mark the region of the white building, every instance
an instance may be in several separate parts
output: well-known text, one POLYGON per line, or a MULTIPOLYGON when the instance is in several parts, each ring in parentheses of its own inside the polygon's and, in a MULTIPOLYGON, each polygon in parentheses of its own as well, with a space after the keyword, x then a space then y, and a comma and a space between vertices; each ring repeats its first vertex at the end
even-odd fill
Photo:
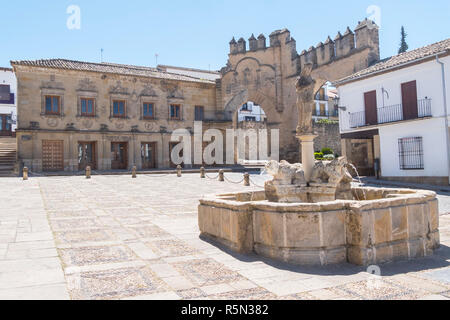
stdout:
POLYGON ((335 88, 328 82, 316 94, 314 102, 315 102, 315 107, 313 110, 313 120, 317 121, 321 119, 329 119, 338 120, 338 111, 335 105, 338 97, 336 88, 335 88))
POLYGON ((383 179, 449 185, 450 167, 449 125, 450 103, 450 38, 440 42, 386 59, 368 68, 336 82, 340 98, 340 128, 344 155, 356 165, 361 175, 372 175, 377 169, 383 179))
POLYGON ((16 102, 17 92, 17 81, 12 69, 6 68, 0 68, 0 136, 11 136, 15 135, 17 116, 16 102))
POLYGON ((267 118, 265 113, 263 109, 258 105, 256 105, 252 102, 246 102, 241 108, 238 112, 238 122, 265 122, 267 118))

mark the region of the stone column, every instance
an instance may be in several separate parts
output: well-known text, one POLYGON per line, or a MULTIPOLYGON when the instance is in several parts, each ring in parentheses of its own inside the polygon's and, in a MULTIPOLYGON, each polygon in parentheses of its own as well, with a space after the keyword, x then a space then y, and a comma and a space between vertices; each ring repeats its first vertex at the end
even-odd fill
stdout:
POLYGON ((314 135, 301 135, 296 137, 300 140, 301 145, 302 157, 301 161, 302 163, 305 176, 306 182, 310 182, 310 181, 312 174, 313 169, 315 165, 314 148, 314 139, 318 136, 314 135))

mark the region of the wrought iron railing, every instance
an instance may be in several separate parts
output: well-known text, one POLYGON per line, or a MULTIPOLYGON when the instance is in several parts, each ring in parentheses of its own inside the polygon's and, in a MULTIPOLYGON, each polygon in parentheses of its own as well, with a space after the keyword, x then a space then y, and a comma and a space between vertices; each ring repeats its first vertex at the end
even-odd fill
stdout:
POLYGON ((418 116, 419 118, 430 117, 432 116, 431 101, 431 99, 425 98, 427 99, 418 100, 418 116))
MULTIPOLYGON (((391 123, 405 120, 403 110, 403 104, 398 104, 377 109, 377 124, 391 123)), ((365 111, 359 111, 361 112, 349 113, 349 120, 350 128, 364 127, 365 126, 374 125, 374 123, 369 124, 366 122, 366 118, 365 111)), ((431 100, 427 98, 425 99, 418 100, 417 118, 432 117, 431 100)))
POLYGON ((365 113, 365 111, 361 111, 361 112, 350 113, 349 116, 350 128, 354 128, 366 126, 365 113))
POLYGON ((379 108, 377 111, 378 119, 378 123, 380 124, 393 122, 402 121, 403 119, 403 109, 402 104, 396 104, 398 105, 386 106, 388 107, 379 108))
POLYGON ((339 111, 337 110, 328 110, 321 111, 323 110, 318 111, 317 109, 313 109, 313 113, 312 114, 313 116, 326 117, 338 117, 339 115, 339 111))

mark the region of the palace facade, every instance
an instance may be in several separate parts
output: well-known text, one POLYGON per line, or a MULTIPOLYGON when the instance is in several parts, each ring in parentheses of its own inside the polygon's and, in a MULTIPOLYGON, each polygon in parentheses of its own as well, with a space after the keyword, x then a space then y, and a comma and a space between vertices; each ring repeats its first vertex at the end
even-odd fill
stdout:
MULTIPOLYGON (((230 51, 227 65, 218 72, 166 66, 154 68, 106 63, 94 63, 57 59, 29 61, 11 61, 18 83, 18 96, 17 151, 19 163, 35 172, 46 171, 79 171, 89 165, 95 170, 129 169, 135 165, 139 170, 174 167, 170 158, 171 150, 178 143, 170 141, 173 130, 181 128, 193 131, 195 120, 203 121, 203 130, 216 129, 223 131, 239 127, 238 112, 248 101, 261 107, 265 114, 265 128, 279 130, 279 157, 293 163, 300 160, 299 142, 296 137, 296 128, 298 121, 297 97, 295 82, 305 64, 312 64, 317 93, 327 83, 339 79, 366 68, 379 60, 379 45, 378 26, 368 19, 359 23, 353 32, 349 27, 343 35, 339 32, 333 41, 330 36, 324 41, 298 54, 295 40, 287 29, 277 30, 270 34, 268 44, 264 35, 250 37, 249 44, 242 38, 230 41, 230 51)), ((336 154, 341 154, 339 137, 336 133, 338 124, 331 124, 318 130, 317 149, 334 146, 336 154)))

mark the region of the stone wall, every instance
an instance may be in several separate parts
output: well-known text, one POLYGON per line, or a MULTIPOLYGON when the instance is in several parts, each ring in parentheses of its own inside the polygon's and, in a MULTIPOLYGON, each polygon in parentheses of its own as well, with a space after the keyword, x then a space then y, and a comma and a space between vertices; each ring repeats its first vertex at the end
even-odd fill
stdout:
POLYGON ((438 201, 434 192, 417 190, 370 188, 353 188, 354 199, 366 199, 366 201, 350 200, 340 200, 318 203, 291 203, 287 204, 264 201, 264 192, 253 192, 230 194, 207 198, 200 200, 199 213, 199 227, 203 236, 210 237, 236 251, 243 253, 255 252, 261 255, 286 262, 303 265, 323 265, 349 262, 358 265, 369 265, 428 256, 439 247, 439 224, 438 201))
POLYGON ((317 132, 318 136, 314 141, 315 147, 315 151, 320 151, 324 148, 331 148, 335 153, 342 157, 341 141, 339 129, 339 123, 331 123, 327 124, 321 123, 317 123, 313 122, 314 132, 317 132))

